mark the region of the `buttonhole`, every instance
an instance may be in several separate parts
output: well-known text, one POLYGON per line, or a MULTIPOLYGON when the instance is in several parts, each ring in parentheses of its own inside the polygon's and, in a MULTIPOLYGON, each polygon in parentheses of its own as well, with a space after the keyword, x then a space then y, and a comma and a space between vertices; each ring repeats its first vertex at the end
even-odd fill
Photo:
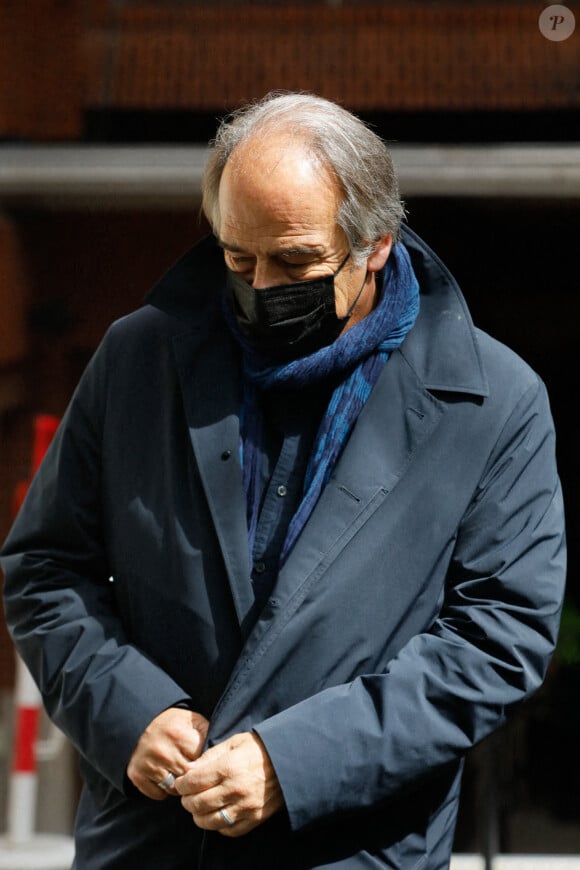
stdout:
POLYGON ((345 487, 345 486, 342 485, 338 488, 347 495, 358 503, 360 503, 361 499, 345 487))

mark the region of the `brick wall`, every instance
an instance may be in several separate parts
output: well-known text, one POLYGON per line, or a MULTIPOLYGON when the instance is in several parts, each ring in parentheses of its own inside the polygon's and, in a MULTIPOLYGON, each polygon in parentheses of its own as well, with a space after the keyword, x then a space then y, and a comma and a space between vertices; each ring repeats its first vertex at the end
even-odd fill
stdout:
POLYGON ((4 37, 0 59, 0 138, 82 139, 87 109, 183 110, 220 113, 275 88, 312 90, 359 111, 571 110, 580 107, 580 28, 567 40, 553 43, 542 36, 537 23, 541 9, 536 2, 441 2, 328 4, 251 4, 116 2, 108 0, 35 0, 33 17, 28 4, 12 0, 0 0, 0 31, 4 37))
POLYGON ((34 0, 33 4, 19 0, 0 0, 0 137, 12 139, 78 139, 82 134, 82 107, 81 50, 83 33, 79 0, 34 0))
POLYGON ((89 104, 126 107, 214 109, 234 106, 274 88, 311 90, 360 110, 489 109, 568 107, 580 105, 580 55, 577 35, 559 44, 545 39, 539 31, 537 3, 396 3, 329 6, 309 5, 219 7, 136 4, 121 7, 114 20, 108 20, 108 39, 102 26, 88 30, 83 47, 92 59, 85 97, 89 104), (102 72, 106 65, 109 73, 105 84, 102 72))

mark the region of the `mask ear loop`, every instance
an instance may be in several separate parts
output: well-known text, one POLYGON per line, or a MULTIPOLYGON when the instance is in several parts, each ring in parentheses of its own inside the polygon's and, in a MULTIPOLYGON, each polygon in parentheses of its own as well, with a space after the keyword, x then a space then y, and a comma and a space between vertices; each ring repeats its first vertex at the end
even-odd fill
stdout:
POLYGON ((350 249, 341 263, 335 273, 333 273, 333 278, 337 278, 336 277, 340 272, 343 268, 349 258, 351 254, 350 249))
MULTIPOLYGON (((362 284, 355 298, 350 307, 343 318, 340 318, 341 321, 347 321, 353 313, 355 307, 359 300, 367 280, 369 273, 367 268, 362 284)), ((339 269, 340 270, 346 261, 343 261, 343 263, 339 269)), ((335 275, 339 273, 337 272, 335 275)))

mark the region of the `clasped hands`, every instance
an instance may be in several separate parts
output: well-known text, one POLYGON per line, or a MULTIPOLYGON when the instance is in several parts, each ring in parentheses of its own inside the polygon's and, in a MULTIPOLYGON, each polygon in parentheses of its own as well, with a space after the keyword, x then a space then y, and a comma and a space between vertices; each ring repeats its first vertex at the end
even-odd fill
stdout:
POLYGON ((128 765, 127 774, 132 783, 146 796, 155 800, 162 800, 171 795, 180 795, 182 805, 192 816, 199 828, 218 831, 225 836, 236 837, 247 833, 267 819, 283 806, 282 792, 269 757, 259 737, 250 731, 237 734, 202 753, 209 723, 202 715, 180 708, 169 708, 157 716, 142 734, 128 765), (176 779, 168 787, 160 785, 167 777, 170 772, 176 779))

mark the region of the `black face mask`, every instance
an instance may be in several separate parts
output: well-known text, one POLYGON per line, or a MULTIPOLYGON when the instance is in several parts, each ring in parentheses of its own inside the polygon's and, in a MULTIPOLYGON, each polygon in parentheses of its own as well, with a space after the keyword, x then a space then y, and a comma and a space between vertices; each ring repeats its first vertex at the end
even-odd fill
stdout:
POLYGON ((364 282, 347 314, 340 319, 336 314, 334 280, 350 257, 348 253, 335 273, 304 281, 265 288, 255 289, 238 274, 228 269, 228 300, 235 314, 242 332, 257 352, 274 360, 291 360, 304 356, 333 343, 342 331, 354 308, 364 286, 364 282))

